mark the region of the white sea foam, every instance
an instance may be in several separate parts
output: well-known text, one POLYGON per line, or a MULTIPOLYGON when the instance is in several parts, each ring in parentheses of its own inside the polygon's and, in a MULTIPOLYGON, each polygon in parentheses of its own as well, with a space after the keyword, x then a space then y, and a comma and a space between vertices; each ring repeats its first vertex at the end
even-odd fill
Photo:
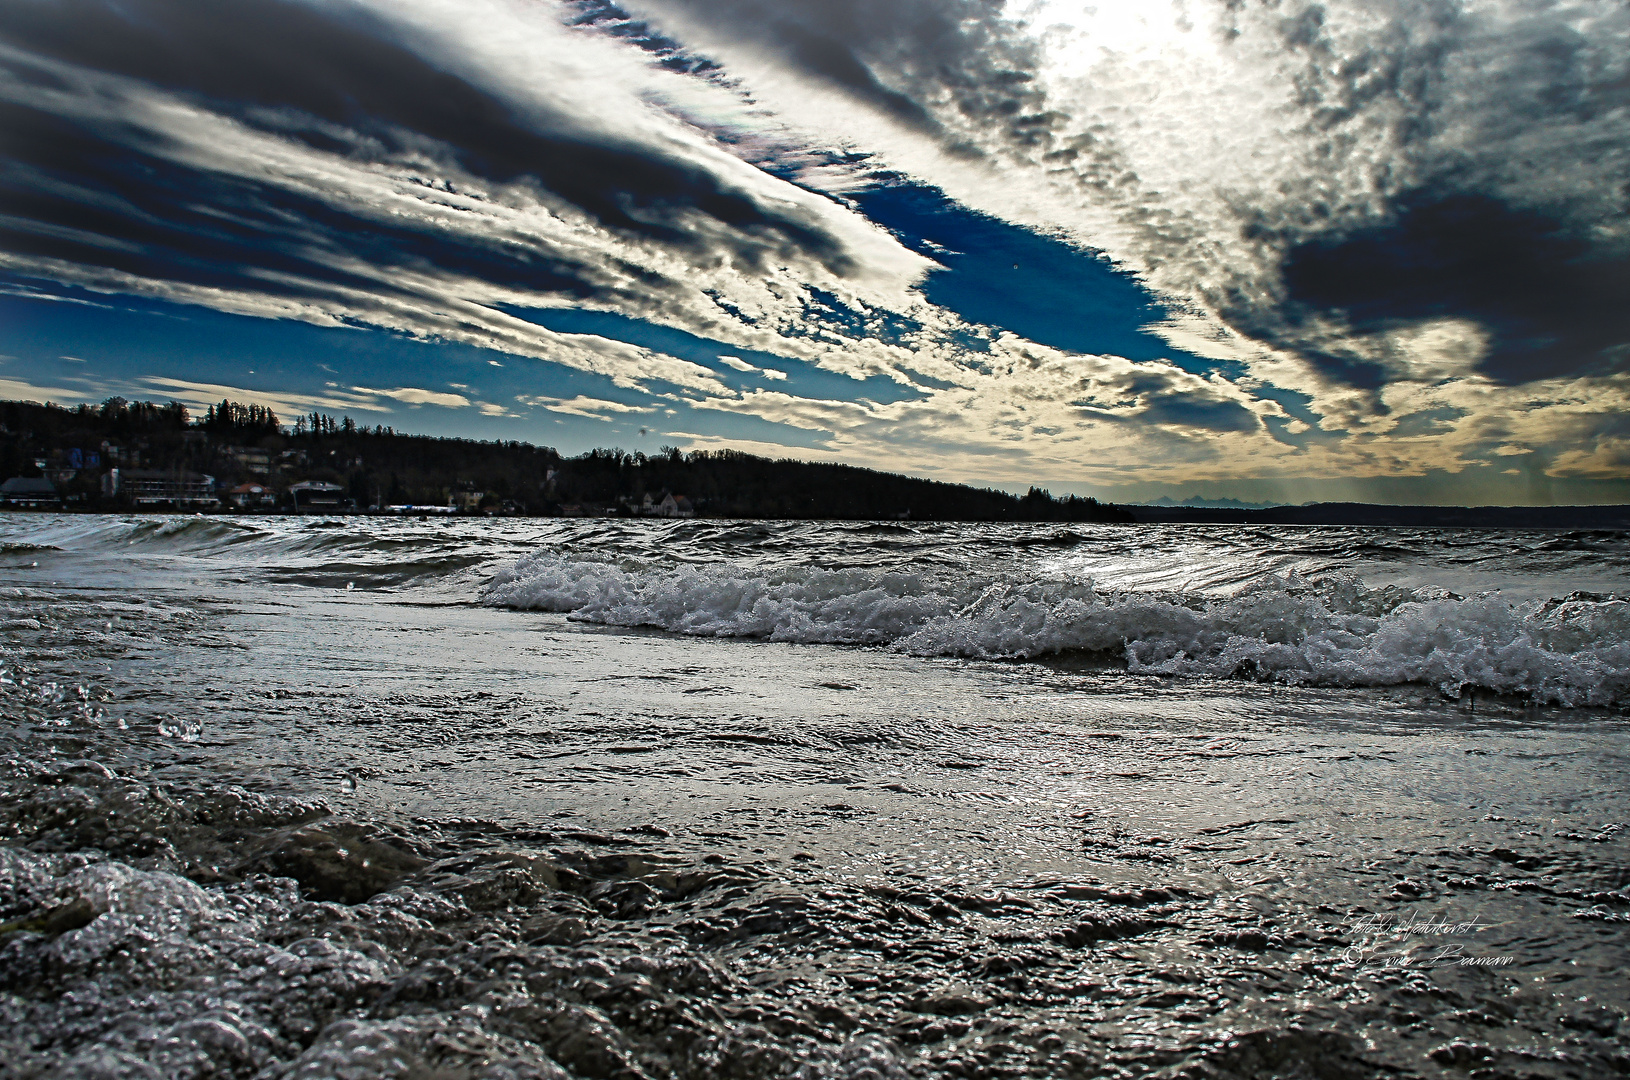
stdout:
POLYGON ((970 574, 793 568, 766 570, 723 563, 676 565, 647 560, 595 558, 541 550, 498 572, 482 594, 489 605, 570 613, 575 620, 612 625, 654 627, 685 634, 815 643, 885 645, 914 654, 1014 660, 1081 651, 1119 656, 1132 672, 1173 676, 1242 677, 1292 684, 1350 687, 1425 683, 1453 696, 1468 687, 1570 706, 1614 706, 1630 702, 1630 603, 1606 596, 1514 604, 1495 594, 1466 598, 1431 588, 1370 589, 1350 575, 1268 577, 1231 596, 1103 590, 1084 580, 1002 580, 970 574))
POLYGON ((637 560, 609 561, 566 557, 540 551, 497 573, 482 595, 488 604, 571 613, 577 620, 624 626, 651 626, 699 636, 752 637, 784 641, 879 645, 897 641, 932 618, 950 613, 957 605, 956 598, 933 591, 919 573, 804 569, 757 571, 716 564, 657 567, 637 560))

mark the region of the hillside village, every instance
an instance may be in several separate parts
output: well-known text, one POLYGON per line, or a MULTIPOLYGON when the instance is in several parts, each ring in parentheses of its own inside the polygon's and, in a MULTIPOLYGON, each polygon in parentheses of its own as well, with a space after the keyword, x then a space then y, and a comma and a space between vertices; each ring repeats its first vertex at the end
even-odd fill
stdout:
POLYGON ((555 449, 518 442, 483 442, 410 435, 318 413, 299 417, 290 425, 262 406, 222 401, 195 418, 182 403, 133 402, 114 397, 98 406, 62 406, 0 401, 0 505, 12 509, 119 512, 462 514, 482 515, 884 519, 1130 521, 1124 511, 1089 499, 1054 497, 1034 487, 1025 497, 847 466, 769 459, 732 451, 684 453, 670 446, 654 456, 608 448, 565 459, 555 449))

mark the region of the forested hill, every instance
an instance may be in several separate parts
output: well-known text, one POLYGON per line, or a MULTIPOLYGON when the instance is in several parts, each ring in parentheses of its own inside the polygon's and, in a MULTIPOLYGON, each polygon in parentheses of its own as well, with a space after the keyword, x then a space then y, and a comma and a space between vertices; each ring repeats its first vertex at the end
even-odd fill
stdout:
POLYGON ((991 521, 1132 521, 1120 508, 1074 497, 1058 499, 1035 487, 1023 498, 999 491, 945 483, 843 465, 769 459, 732 451, 682 453, 672 449, 655 457, 602 450, 561 462, 557 484, 562 499, 595 504, 607 503, 617 492, 683 493, 701 515, 742 518, 875 520, 907 517, 920 520, 991 521))
POLYGON ((70 408, 26 402, 0 402, 0 478, 47 476, 71 508, 124 510, 103 479, 112 468, 211 476, 225 503, 232 488, 245 483, 262 484, 281 496, 302 480, 338 484, 357 508, 406 504, 445 505, 528 514, 629 513, 669 495, 683 498, 699 517, 878 520, 897 518, 970 521, 1131 521, 1121 508, 1074 497, 1057 499, 1035 487, 1022 497, 995 490, 933 481, 843 465, 769 459, 733 451, 665 451, 653 456, 607 448, 565 459, 553 449, 519 442, 491 442, 410 435, 318 414, 300 417, 290 426, 266 409, 224 401, 197 418, 178 403, 130 402, 115 398, 96 406, 70 408))

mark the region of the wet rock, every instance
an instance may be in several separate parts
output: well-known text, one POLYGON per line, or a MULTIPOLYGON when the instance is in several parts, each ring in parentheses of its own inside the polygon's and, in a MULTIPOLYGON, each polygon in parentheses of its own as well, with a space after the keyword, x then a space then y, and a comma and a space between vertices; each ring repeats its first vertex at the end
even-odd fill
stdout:
MULTIPOLYGON (((433 925, 470 919, 471 911, 459 898, 446 896, 405 885, 401 885, 387 893, 376 895, 365 906, 370 909, 398 913, 433 925)), ((377 918, 370 912, 370 925, 377 924, 377 918)))
POLYGON ((329 816, 329 808, 319 800, 304 800, 252 792, 237 786, 229 786, 220 790, 205 793, 189 801, 189 808, 193 822, 221 829, 250 830, 299 826, 329 816))
POLYGON ((231 865, 242 860, 243 847, 265 837, 267 830, 289 828, 330 815, 322 802, 257 794, 235 787, 179 796, 157 785, 134 781, 94 762, 74 761, 44 766, 0 768, 17 785, 0 805, 0 837, 12 839, 38 852, 94 849, 156 869, 176 869, 199 881, 232 881, 231 865))
POLYGON ((859 1026, 859 1021, 848 1011, 830 1002, 815 1001, 806 1008, 812 1020, 821 1025, 840 1031, 849 1031, 859 1026))
POLYGON ((335 822, 322 828, 305 826, 279 831, 257 846, 259 850, 236 869, 240 873, 265 873, 292 878, 301 885, 303 893, 312 899, 351 904, 359 903, 389 888, 400 878, 425 866, 424 860, 392 845, 364 838, 357 827, 335 822))
POLYGON ((1545 861, 1541 858, 1520 853, 1507 848, 1502 847, 1493 849, 1487 853, 1492 858, 1524 870, 1534 870, 1539 869, 1545 865, 1545 861))
POLYGON ((637 955, 624 958, 621 964, 623 972, 641 973, 671 993, 700 1000, 718 998, 733 984, 731 977, 711 960, 692 955, 670 955, 659 958, 637 955))
POLYGON ((268 939, 283 943, 314 937, 346 942, 356 948, 375 943, 389 950, 406 949, 428 933, 431 927, 429 922, 409 914, 397 906, 377 903, 382 893, 366 904, 348 905, 330 902, 294 900, 283 915, 266 920, 268 939))

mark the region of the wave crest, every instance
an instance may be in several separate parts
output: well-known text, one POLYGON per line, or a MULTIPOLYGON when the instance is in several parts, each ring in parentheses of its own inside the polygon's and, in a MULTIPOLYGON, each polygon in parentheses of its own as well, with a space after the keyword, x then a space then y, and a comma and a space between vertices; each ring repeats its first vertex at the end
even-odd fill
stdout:
POLYGON ((1369 588, 1352 575, 1270 577, 1230 597, 1100 590, 1087 580, 1011 581, 860 569, 751 569, 729 564, 678 565, 543 552, 529 555, 497 573, 481 596, 490 605, 570 613, 572 619, 609 625, 654 627, 685 634, 815 643, 885 645, 917 655, 1016 660, 1080 652, 1116 655, 1130 672, 1185 677, 1244 678, 1298 685, 1345 687, 1427 684, 1455 696, 1468 687, 1567 706, 1615 706, 1630 702, 1630 603, 1613 596, 1582 595, 1540 603, 1512 604, 1496 594, 1465 598, 1439 589, 1369 588))
POLYGON ((882 644, 895 642, 929 619, 952 610, 954 599, 931 591, 920 574, 855 570, 819 570, 755 571, 715 564, 654 567, 636 560, 599 560, 540 552, 522 558, 512 567, 499 571, 483 592, 483 601, 495 605, 570 613, 577 620, 623 626, 650 626, 698 636, 747 637, 811 643, 882 644))

